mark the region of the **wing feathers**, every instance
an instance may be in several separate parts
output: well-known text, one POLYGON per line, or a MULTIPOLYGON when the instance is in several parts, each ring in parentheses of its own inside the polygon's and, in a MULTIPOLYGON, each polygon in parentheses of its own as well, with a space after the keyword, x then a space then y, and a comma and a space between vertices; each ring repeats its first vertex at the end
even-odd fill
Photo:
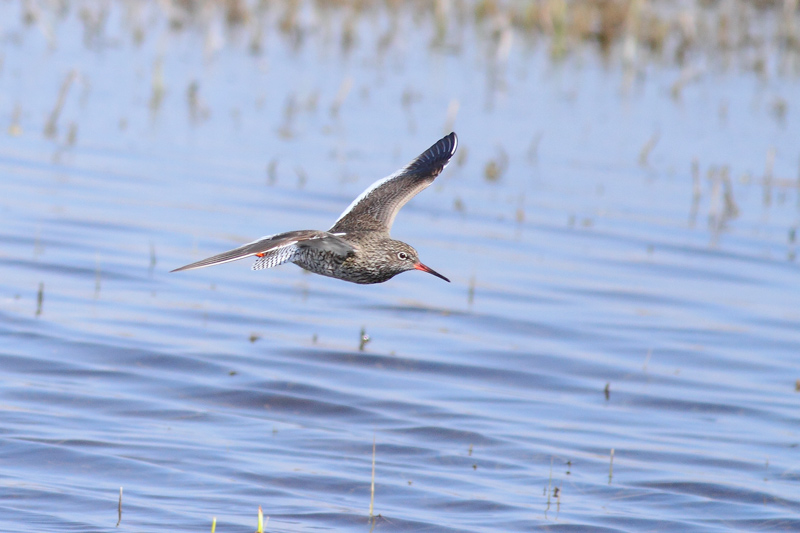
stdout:
POLYGON ((431 184, 447 165, 457 149, 458 139, 454 132, 441 139, 396 173, 377 181, 356 198, 340 216, 330 231, 384 231, 388 233, 398 211, 413 197, 431 184))
POLYGON ((292 260, 297 252, 302 248, 312 247, 344 255, 354 251, 353 247, 343 239, 327 232, 312 230, 299 230, 265 237, 239 247, 185 266, 172 270, 175 272, 201 268, 225 263, 256 255, 260 258, 254 264, 253 269, 269 268, 292 260))
POLYGON ((443 170, 455 153, 458 145, 458 140, 455 133, 450 133, 436 143, 410 163, 407 166, 404 171, 436 176, 443 170))
POLYGON ((273 236, 269 236, 242 246, 184 266, 171 271, 176 272, 201 268, 226 263, 263 252, 280 245, 280 243, 271 243, 273 236))

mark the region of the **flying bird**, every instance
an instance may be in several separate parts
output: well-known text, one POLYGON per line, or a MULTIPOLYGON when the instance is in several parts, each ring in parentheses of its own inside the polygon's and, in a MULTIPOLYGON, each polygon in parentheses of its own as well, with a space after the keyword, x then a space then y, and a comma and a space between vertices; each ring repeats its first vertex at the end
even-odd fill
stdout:
POLYGON ((457 149, 458 141, 454 132, 441 139, 400 170, 372 184, 347 207, 329 230, 297 230, 264 237, 239 247, 176 269, 171 272, 201 268, 229 262, 252 256, 257 258, 251 269, 256 270, 274 267, 289 261, 311 272, 359 284, 371 284, 384 282, 405 271, 418 270, 429 273, 449 282, 449 279, 420 262, 417 251, 407 243, 390 238, 390 229, 399 210, 413 197, 431 184, 447 165, 457 149))

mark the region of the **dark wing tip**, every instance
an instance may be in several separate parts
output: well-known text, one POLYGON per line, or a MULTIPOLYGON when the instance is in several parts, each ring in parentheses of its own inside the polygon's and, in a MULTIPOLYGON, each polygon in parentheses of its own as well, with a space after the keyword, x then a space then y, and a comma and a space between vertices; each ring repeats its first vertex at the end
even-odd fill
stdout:
POLYGON ((455 133, 451 133, 439 140, 408 165, 407 170, 420 173, 429 173, 435 176, 439 174, 449 162, 452 157, 455 153, 458 145, 458 139, 455 133))

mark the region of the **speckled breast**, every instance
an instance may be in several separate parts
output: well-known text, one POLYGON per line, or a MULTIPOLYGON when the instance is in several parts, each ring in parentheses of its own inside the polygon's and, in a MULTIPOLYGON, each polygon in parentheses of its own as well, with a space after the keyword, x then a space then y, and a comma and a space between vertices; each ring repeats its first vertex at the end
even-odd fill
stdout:
POLYGON ((355 283, 364 284, 380 283, 391 278, 393 274, 384 273, 377 269, 372 269, 362 264, 357 253, 345 258, 332 252, 307 248, 299 251, 293 262, 303 268, 314 273, 355 283))

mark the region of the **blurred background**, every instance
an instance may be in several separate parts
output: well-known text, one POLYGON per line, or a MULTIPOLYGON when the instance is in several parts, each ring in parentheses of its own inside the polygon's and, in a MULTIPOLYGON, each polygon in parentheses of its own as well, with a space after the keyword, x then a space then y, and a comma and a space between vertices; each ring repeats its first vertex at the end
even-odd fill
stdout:
POLYGON ((768 531, 800 529, 800 266, 796 257, 800 206, 800 11, 798 0, 527 0, 219 0, 22 1, 0 0, 0 530, 18 531, 210 531, 254 531, 258 505, 269 518, 266 531, 768 531), (402 166, 451 130, 459 134, 459 151, 443 174, 399 213, 392 232, 453 283, 414 271, 373 287, 307 274, 292 264, 253 273, 248 260, 174 275, 168 271, 265 235, 296 229, 326 229, 363 189, 402 166), (370 507, 374 440, 375 492, 370 507))

